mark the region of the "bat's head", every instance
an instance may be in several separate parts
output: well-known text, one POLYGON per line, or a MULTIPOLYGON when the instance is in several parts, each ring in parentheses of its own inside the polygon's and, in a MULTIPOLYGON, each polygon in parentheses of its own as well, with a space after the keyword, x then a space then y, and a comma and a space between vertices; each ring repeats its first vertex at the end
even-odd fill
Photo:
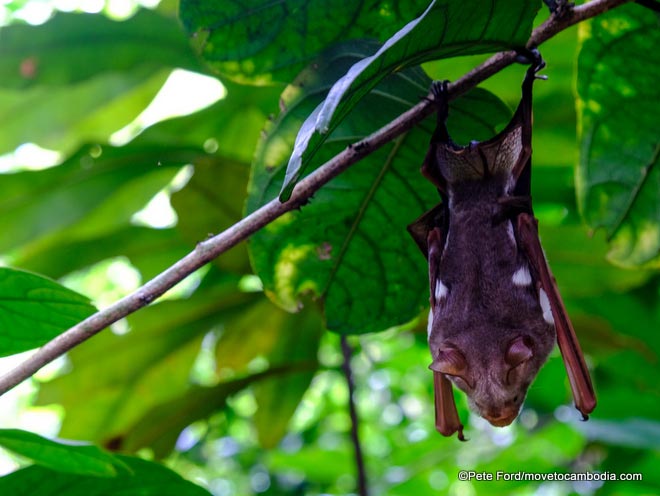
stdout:
POLYGON ((530 385, 552 349, 554 340, 554 333, 546 328, 544 332, 538 335, 523 333, 500 342, 482 335, 481 346, 475 348, 474 339, 465 339, 470 333, 463 334, 463 340, 460 336, 450 341, 444 341, 439 347, 432 351, 435 357, 430 367, 433 370, 445 374, 456 386, 467 394, 471 409, 495 426, 502 427, 510 424, 517 417, 530 385))

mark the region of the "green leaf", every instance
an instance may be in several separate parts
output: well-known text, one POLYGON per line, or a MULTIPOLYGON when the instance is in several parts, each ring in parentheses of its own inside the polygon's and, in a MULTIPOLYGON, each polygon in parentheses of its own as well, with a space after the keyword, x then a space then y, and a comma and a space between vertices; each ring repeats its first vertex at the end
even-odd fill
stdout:
POLYGON ((0 478, 0 493, 16 496, 29 496, 37 494, 41 496, 106 496, 112 494, 132 496, 207 496, 211 493, 184 479, 174 472, 159 464, 128 456, 116 456, 120 461, 128 467, 130 471, 120 472, 117 477, 105 478, 59 472, 36 465, 22 469, 0 478))
POLYGON ((291 418, 298 407, 316 372, 316 357, 320 339, 324 329, 317 312, 313 309, 289 316, 280 323, 279 336, 274 343, 274 347, 267 355, 270 365, 276 367, 290 366, 292 370, 289 374, 272 376, 255 384, 253 388, 257 409, 253 418, 260 445, 267 449, 275 448, 287 432, 291 418))
POLYGON ((322 105, 313 112, 301 128, 288 165, 281 198, 288 199, 297 181, 301 177, 311 158, 331 133, 361 99, 385 77, 403 68, 417 65, 430 60, 495 51, 524 46, 531 32, 533 19, 541 3, 517 0, 492 2, 488 10, 468 9, 462 0, 434 0, 420 17, 410 22, 384 43, 376 53, 357 62, 334 84, 322 105))
POLYGON ((177 397, 189 388, 192 365, 199 352, 204 335, 235 313, 243 311, 257 295, 237 292, 235 277, 216 280, 212 288, 197 292, 189 299, 159 302, 127 318, 131 331, 119 336, 107 330, 69 353, 73 370, 45 384, 40 388, 38 402, 42 404, 60 403, 66 408, 67 414, 63 422, 61 435, 76 439, 89 439, 100 444, 116 444, 126 429, 153 407, 177 397))
POLYGON ((181 431, 190 424, 224 408, 228 397, 252 385, 258 407, 254 420, 261 443, 265 447, 273 447, 285 433, 290 419, 317 368, 316 357, 319 339, 323 329, 318 315, 312 308, 296 314, 289 314, 279 309, 266 299, 260 299, 224 321, 224 331, 217 343, 217 375, 223 379, 213 387, 191 387, 172 400, 155 406, 147 412, 118 438, 118 447, 123 450, 136 451, 143 447, 151 447, 157 457, 163 457, 171 451, 181 431), (254 373, 250 366, 251 362, 258 357, 266 360, 267 368, 261 372, 254 373))
MULTIPOLYGON (((427 304, 426 262, 404 227, 439 201, 437 193, 419 171, 435 121, 431 119, 394 142, 380 149, 317 192, 311 202, 300 211, 287 214, 254 235, 249 246, 254 267, 269 294, 278 304, 291 311, 299 307, 301 294, 312 294, 322 299, 328 328, 344 333, 375 332, 410 320, 427 304)), ((320 93, 337 72, 353 62, 361 47, 353 45, 318 65, 318 73, 311 69, 305 72, 283 94, 283 105, 288 110, 271 125, 258 150, 251 179, 247 209, 252 212, 275 195, 283 180, 284 164, 289 155, 299 124, 322 97, 320 93)), ((429 87, 430 81, 418 71, 406 71, 395 74, 360 102, 353 115, 338 128, 331 143, 327 143, 315 161, 317 165, 414 105, 417 97, 429 87)), ((452 104, 449 126, 458 141, 487 138, 495 134, 495 125, 506 122, 510 114, 507 108, 487 91, 476 90, 452 104)))
POLYGON ((660 423, 656 421, 649 421, 633 418, 624 421, 616 422, 593 419, 588 422, 578 424, 577 428, 587 436, 591 440, 596 440, 610 444, 628 446, 636 448, 640 448, 644 447, 650 450, 656 449, 660 444, 660 423))
POLYGON ((658 132, 657 117, 660 113, 660 93, 657 82, 660 78, 660 54, 656 48, 660 42, 660 17, 650 10, 631 5, 622 7, 580 25, 582 45, 578 61, 578 95, 580 158, 577 182, 577 192, 582 213, 591 227, 605 229, 612 244, 608 259, 617 264, 631 267, 638 266, 660 267, 660 136, 658 132))
POLYGON ((0 356, 6 356, 39 347, 48 341, 95 312, 95 308, 89 302, 87 298, 41 276, 27 272, 6 268, 0 268, 0 348, 0 356))
POLYGON ((134 142, 144 144, 157 144, 162 147, 165 142, 171 146, 191 146, 209 150, 212 154, 235 161, 250 163, 264 123, 270 114, 277 111, 277 102, 283 86, 265 87, 247 87, 224 81, 222 82, 228 92, 225 97, 207 108, 193 114, 160 122, 144 131, 134 142))
MULTIPOLYGON (((205 239, 230 227, 242 218, 242 204, 246 194, 249 171, 249 164, 223 159, 220 163, 201 163, 195 166, 194 174, 184 189, 172 195, 171 203, 178 215, 177 229, 192 246, 205 239)), ((250 272, 246 244, 241 244, 212 262, 222 269, 238 273, 246 273, 250 272)))
POLYGON ((109 233, 103 233, 80 240, 75 240, 65 237, 61 237, 21 249, 19 254, 12 259, 14 264, 24 269, 44 274, 53 278, 58 278, 106 259, 124 255, 140 271, 143 280, 147 281, 190 252, 194 246, 184 242, 176 229, 155 229, 133 226, 125 226, 109 233))
POLYGON ((125 465, 114 456, 93 445, 81 444, 68 444, 62 441, 56 442, 27 431, 12 429, 1 429, 0 434, 0 445, 16 454, 30 459, 40 466, 60 472, 100 477, 116 477, 119 472, 117 468, 126 469, 125 465))
POLYGON ((179 23, 174 19, 165 17, 150 10, 142 9, 129 19, 122 21, 112 20, 103 15, 59 13, 42 25, 36 26, 17 24, 2 27, 2 43, 0 47, 0 86, 7 88, 25 88, 31 86, 63 86, 82 81, 102 73, 117 72, 130 72, 147 68, 151 71, 165 67, 170 68, 180 67, 191 70, 199 70, 200 66, 179 23), (148 46, 148 56, 144 55, 148 46))
POLYGON ((0 175, 0 184, 5 192, 0 203, 0 229, 4 234, 0 240, 0 251, 5 251, 30 242, 39 242, 41 237, 63 237, 68 240, 91 238, 126 225, 135 211, 143 207, 154 194, 168 183, 181 165, 196 161, 204 153, 194 149, 170 149, 165 153, 162 147, 150 145, 141 147, 85 147, 61 165, 40 171, 28 171, 11 174, 0 175))
POLYGON ((162 86, 169 74, 169 70, 154 71, 150 69, 138 68, 130 73, 107 73, 69 85, 54 87, 40 86, 22 90, 0 89, 0 116, 5 124, 0 139, 0 153, 7 153, 24 143, 28 142, 69 154, 85 142, 106 142, 111 134, 133 121, 149 104, 162 86))
POLYGON ((180 17, 188 32, 196 38, 199 51, 210 66, 220 73, 236 80, 252 82, 290 81, 299 70, 328 46, 347 39, 374 38, 383 41, 393 34, 400 25, 422 12, 429 0, 415 0, 407 2, 387 2, 368 0, 363 2, 347 3, 341 0, 323 1, 315 0, 304 2, 297 0, 276 3, 254 0, 238 4, 226 1, 210 2, 203 0, 182 0, 180 7, 180 17))

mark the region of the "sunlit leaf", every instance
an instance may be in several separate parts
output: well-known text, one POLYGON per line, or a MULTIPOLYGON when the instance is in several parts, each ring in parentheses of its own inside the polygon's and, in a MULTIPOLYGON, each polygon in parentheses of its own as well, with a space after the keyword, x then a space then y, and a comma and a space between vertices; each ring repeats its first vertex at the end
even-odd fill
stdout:
POLYGON ((4 234, 0 241, 0 250, 8 250, 29 242, 44 242, 39 238, 63 236, 70 241, 92 237, 125 226, 135 212, 146 205, 153 195, 168 183, 181 166, 198 158, 203 152, 187 148, 164 152, 162 148, 153 145, 149 147, 85 147, 60 166, 40 171, 26 171, 12 174, 0 175, 0 184, 6 192, 0 201, 0 228, 4 234))
MULTIPOLYGON (((179 217, 177 228, 192 247, 199 242, 230 227, 242 218, 242 205, 246 192, 250 165, 230 160, 223 160, 215 163, 201 163, 195 166, 194 174, 184 189, 172 195, 172 205, 179 217)), ((246 244, 240 244, 213 262, 221 268, 239 273, 249 273, 249 264, 246 244)))
POLYGON ((17 24, 2 27, 2 43, 0 47, 0 86, 8 88, 24 88, 32 86, 64 86, 84 80, 102 73, 117 72, 129 72, 139 68, 179 67, 193 70, 201 68, 178 22, 149 10, 140 10, 131 18, 121 21, 112 20, 103 15, 59 13, 42 25, 36 26, 17 24), (145 47, 149 48, 149 56, 145 58, 145 47))
POLYGON ((0 153, 7 153, 26 142, 35 143, 46 148, 72 153, 85 142, 107 142, 109 136, 134 120, 148 105, 162 86, 169 74, 169 70, 158 71, 138 69, 127 74, 110 72, 69 85, 52 88, 41 86, 20 90, 0 88, 0 115, 5 123, 0 138, 0 153))
POLYGON ((0 434, 0 445, 16 454, 29 459, 41 466, 60 472, 101 477, 116 477, 121 470, 127 470, 122 461, 95 446, 87 444, 74 444, 62 442, 56 442, 45 438, 31 432, 12 429, 1 429, 0 434))
POLYGON ((13 260, 16 266, 52 277, 58 278, 106 259, 121 256, 127 257, 131 264, 139 270, 144 280, 148 280, 191 251, 194 246, 184 242, 176 229, 156 229, 133 226, 126 226, 110 232, 75 240, 58 238, 23 249, 13 260))

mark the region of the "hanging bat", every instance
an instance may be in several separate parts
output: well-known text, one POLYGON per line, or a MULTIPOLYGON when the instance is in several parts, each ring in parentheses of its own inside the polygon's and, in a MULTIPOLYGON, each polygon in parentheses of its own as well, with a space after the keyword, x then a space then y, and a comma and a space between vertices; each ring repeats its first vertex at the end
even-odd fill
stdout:
POLYGON ((421 171, 438 189, 442 202, 407 228, 429 261, 430 303, 428 338, 433 361, 430 367, 434 377, 436 429, 446 437, 458 432, 459 439, 464 440, 452 390, 452 383, 467 394, 471 408, 495 426, 507 426, 517 417, 528 388, 551 351, 556 337, 569 378, 576 406, 585 420, 596 404, 595 395, 581 349, 540 243, 530 195, 531 180, 532 87, 538 71, 545 65, 537 51, 532 51, 535 60, 528 70, 522 86, 522 99, 510 122, 503 131, 488 141, 472 143, 462 148, 451 141, 446 125, 448 110, 447 81, 434 83, 432 90, 437 107, 438 123, 421 171))

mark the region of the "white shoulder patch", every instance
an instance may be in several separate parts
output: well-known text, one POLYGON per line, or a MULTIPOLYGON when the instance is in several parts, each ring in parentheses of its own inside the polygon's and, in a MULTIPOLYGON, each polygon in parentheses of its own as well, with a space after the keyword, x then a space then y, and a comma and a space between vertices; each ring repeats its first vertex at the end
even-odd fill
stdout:
POLYGON ((512 279, 513 284, 517 286, 529 286, 532 282, 531 276, 527 265, 523 265, 513 274, 512 279))
POLYGON ((539 291, 539 299, 540 303, 543 313, 543 317, 546 322, 554 325, 554 320, 549 300, 545 291, 541 288, 539 291))
POLYGON ((427 335, 427 336, 429 340, 431 335, 433 324, 433 308, 431 308, 429 314, 428 318, 427 335))
POLYGON ((436 281, 436 283, 434 291, 434 296, 436 301, 438 301, 446 297, 448 292, 448 288, 444 285, 440 279, 438 278, 436 281))

